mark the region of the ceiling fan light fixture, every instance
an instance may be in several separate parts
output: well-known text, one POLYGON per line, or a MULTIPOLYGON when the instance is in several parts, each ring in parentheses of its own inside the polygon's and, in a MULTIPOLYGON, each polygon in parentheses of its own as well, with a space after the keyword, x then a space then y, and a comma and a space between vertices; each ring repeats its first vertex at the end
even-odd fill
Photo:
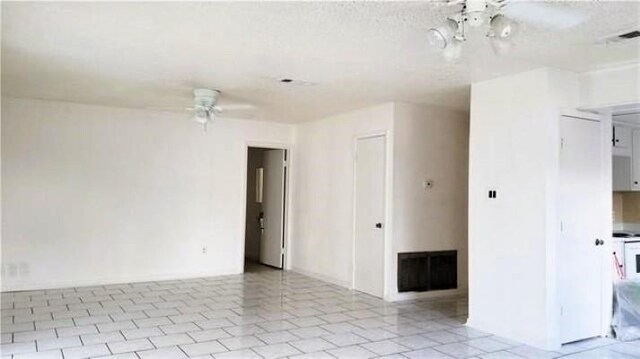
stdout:
POLYGON ((221 91, 203 88, 193 90, 196 107, 200 106, 207 109, 216 104, 221 91))
POLYGON ((445 36, 442 32, 435 28, 433 28, 427 31, 427 39, 431 46, 438 49, 443 49, 445 48, 447 44, 447 40, 445 36))
POLYGON ((483 11, 474 11, 472 12, 467 12, 465 17, 466 21, 470 26, 474 27, 478 27, 485 23, 485 12, 483 11))
POLYGON ((446 24, 430 29, 428 33, 429 43, 435 48, 441 50, 444 57, 448 62, 459 59, 462 54, 462 45, 467 39, 467 32, 476 27, 483 29, 490 42, 491 47, 496 54, 502 55, 512 51, 515 46, 513 39, 520 31, 520 21, 538 21, 541 16, 548 22, 557 14, 567 15, 571 11, 560 11, 540 2, 513 0, 440 0, 450 5, 462 5, 462 8, 447 17, 446 24), (532 13, 525 11, 532 8, 532 13), (533 10, 538 10, 533 17, 533 10))
POLYGON ((197 106, 194 110, 194 115, 193 119, 194 121, 199 123, 204 124, 208 122, 210 118, 210 114, 208 110, 207 109, 203 107, 197 106))
POLYGON ((490 32, 491 36, 501 39, 505 39, 513 37, 517 31, 517 22, 514 21, 504 16, 504 15, 499 14, 492 17, 490 21, 490 32))
POLYGON ((427 39, 430 44, 435 48, 442 50, 448 47, 451 43, 456 31, 457 31, 458 25, 456 21, 448 18, 444 24, 436 28, 432 28, 428 30, 427 35, 427 39))
POLYGON ((473 27, 477 27, 483 25, 486 19, 486 13, 488 6, 488 1, 484 0, 469 0, 464 2, 463 11, 463 18, 467 24, 473 27))

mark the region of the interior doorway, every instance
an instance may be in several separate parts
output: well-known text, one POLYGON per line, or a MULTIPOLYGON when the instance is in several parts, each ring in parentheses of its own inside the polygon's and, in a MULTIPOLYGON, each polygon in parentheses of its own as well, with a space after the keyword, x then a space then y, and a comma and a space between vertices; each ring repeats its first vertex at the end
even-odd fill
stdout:
POLYGON ((281 149, 254 147, 249 147, 247 161, 246 215, 245 224, 245 271, 257 269, 260 265, 280 269, 284 268, 285 254, 286 205, 288 183, 287 182, 287 149, 281 149))

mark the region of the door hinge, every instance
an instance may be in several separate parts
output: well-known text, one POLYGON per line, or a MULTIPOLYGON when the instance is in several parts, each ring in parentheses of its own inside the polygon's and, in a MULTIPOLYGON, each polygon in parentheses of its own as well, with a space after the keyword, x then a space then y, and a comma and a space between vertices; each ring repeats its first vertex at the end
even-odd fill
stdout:
POLYGON ((563 316, 564 312, 564 308, 565 307, 561 306, 560 311, 560 315, 563 316))
POLYGON ((560 231, 563 232, 563 221, 560 221, 560 231))
POLYGON ((564 147, 564 138, 561 138, 560 148, 563 149, 564 147))

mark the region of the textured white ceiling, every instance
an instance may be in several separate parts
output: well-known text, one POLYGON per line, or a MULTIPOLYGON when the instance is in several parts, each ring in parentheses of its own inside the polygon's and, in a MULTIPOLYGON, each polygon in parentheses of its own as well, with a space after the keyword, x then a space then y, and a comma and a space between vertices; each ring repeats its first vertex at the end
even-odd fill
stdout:
POLYGON ((441 105, 463 110, 469 109, 469 83, 542 66, 582 71, 615 63, 639 62, 640 40, 608 47, 593 44, 600 37, 619 31, 640 27, 640 2, 580 1, 551 4, 587 14, 589 21, 572 29, 553 31, 523 23, 516 51, 506 57, 495 57, 480 30, 465 45, 463 58, 457 63, 447 63, 427 46, 425 30, 440 23, 453 9, 436 3, 420 2, 240 2, 129 3, 119 2, 2 3, 2 95, 140 108, 153 107, 182 107, 192 104, 191 89, 198 87, 219 88, 229 102, 250 102, 259 106, 260 111, 252 114, 260 119, 288 122, 299 122, 369 105, 392 100, 441 105), (294 86, 278 83, 275 79, 284 77, 313 82, 316 86, 294 86))

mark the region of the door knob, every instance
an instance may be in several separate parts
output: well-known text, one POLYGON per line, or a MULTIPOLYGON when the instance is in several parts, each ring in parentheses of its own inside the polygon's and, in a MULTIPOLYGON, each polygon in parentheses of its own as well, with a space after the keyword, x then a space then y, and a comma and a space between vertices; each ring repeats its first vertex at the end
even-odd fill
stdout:
POLYGON ((596 246, 603 245, 604 245, 604 240, 597 239, 595 240, 595 244, 596 246))
POLYGON ((382 228, 382 223, 377 223, 376 222, 375 227, 379 229, 382 228))

